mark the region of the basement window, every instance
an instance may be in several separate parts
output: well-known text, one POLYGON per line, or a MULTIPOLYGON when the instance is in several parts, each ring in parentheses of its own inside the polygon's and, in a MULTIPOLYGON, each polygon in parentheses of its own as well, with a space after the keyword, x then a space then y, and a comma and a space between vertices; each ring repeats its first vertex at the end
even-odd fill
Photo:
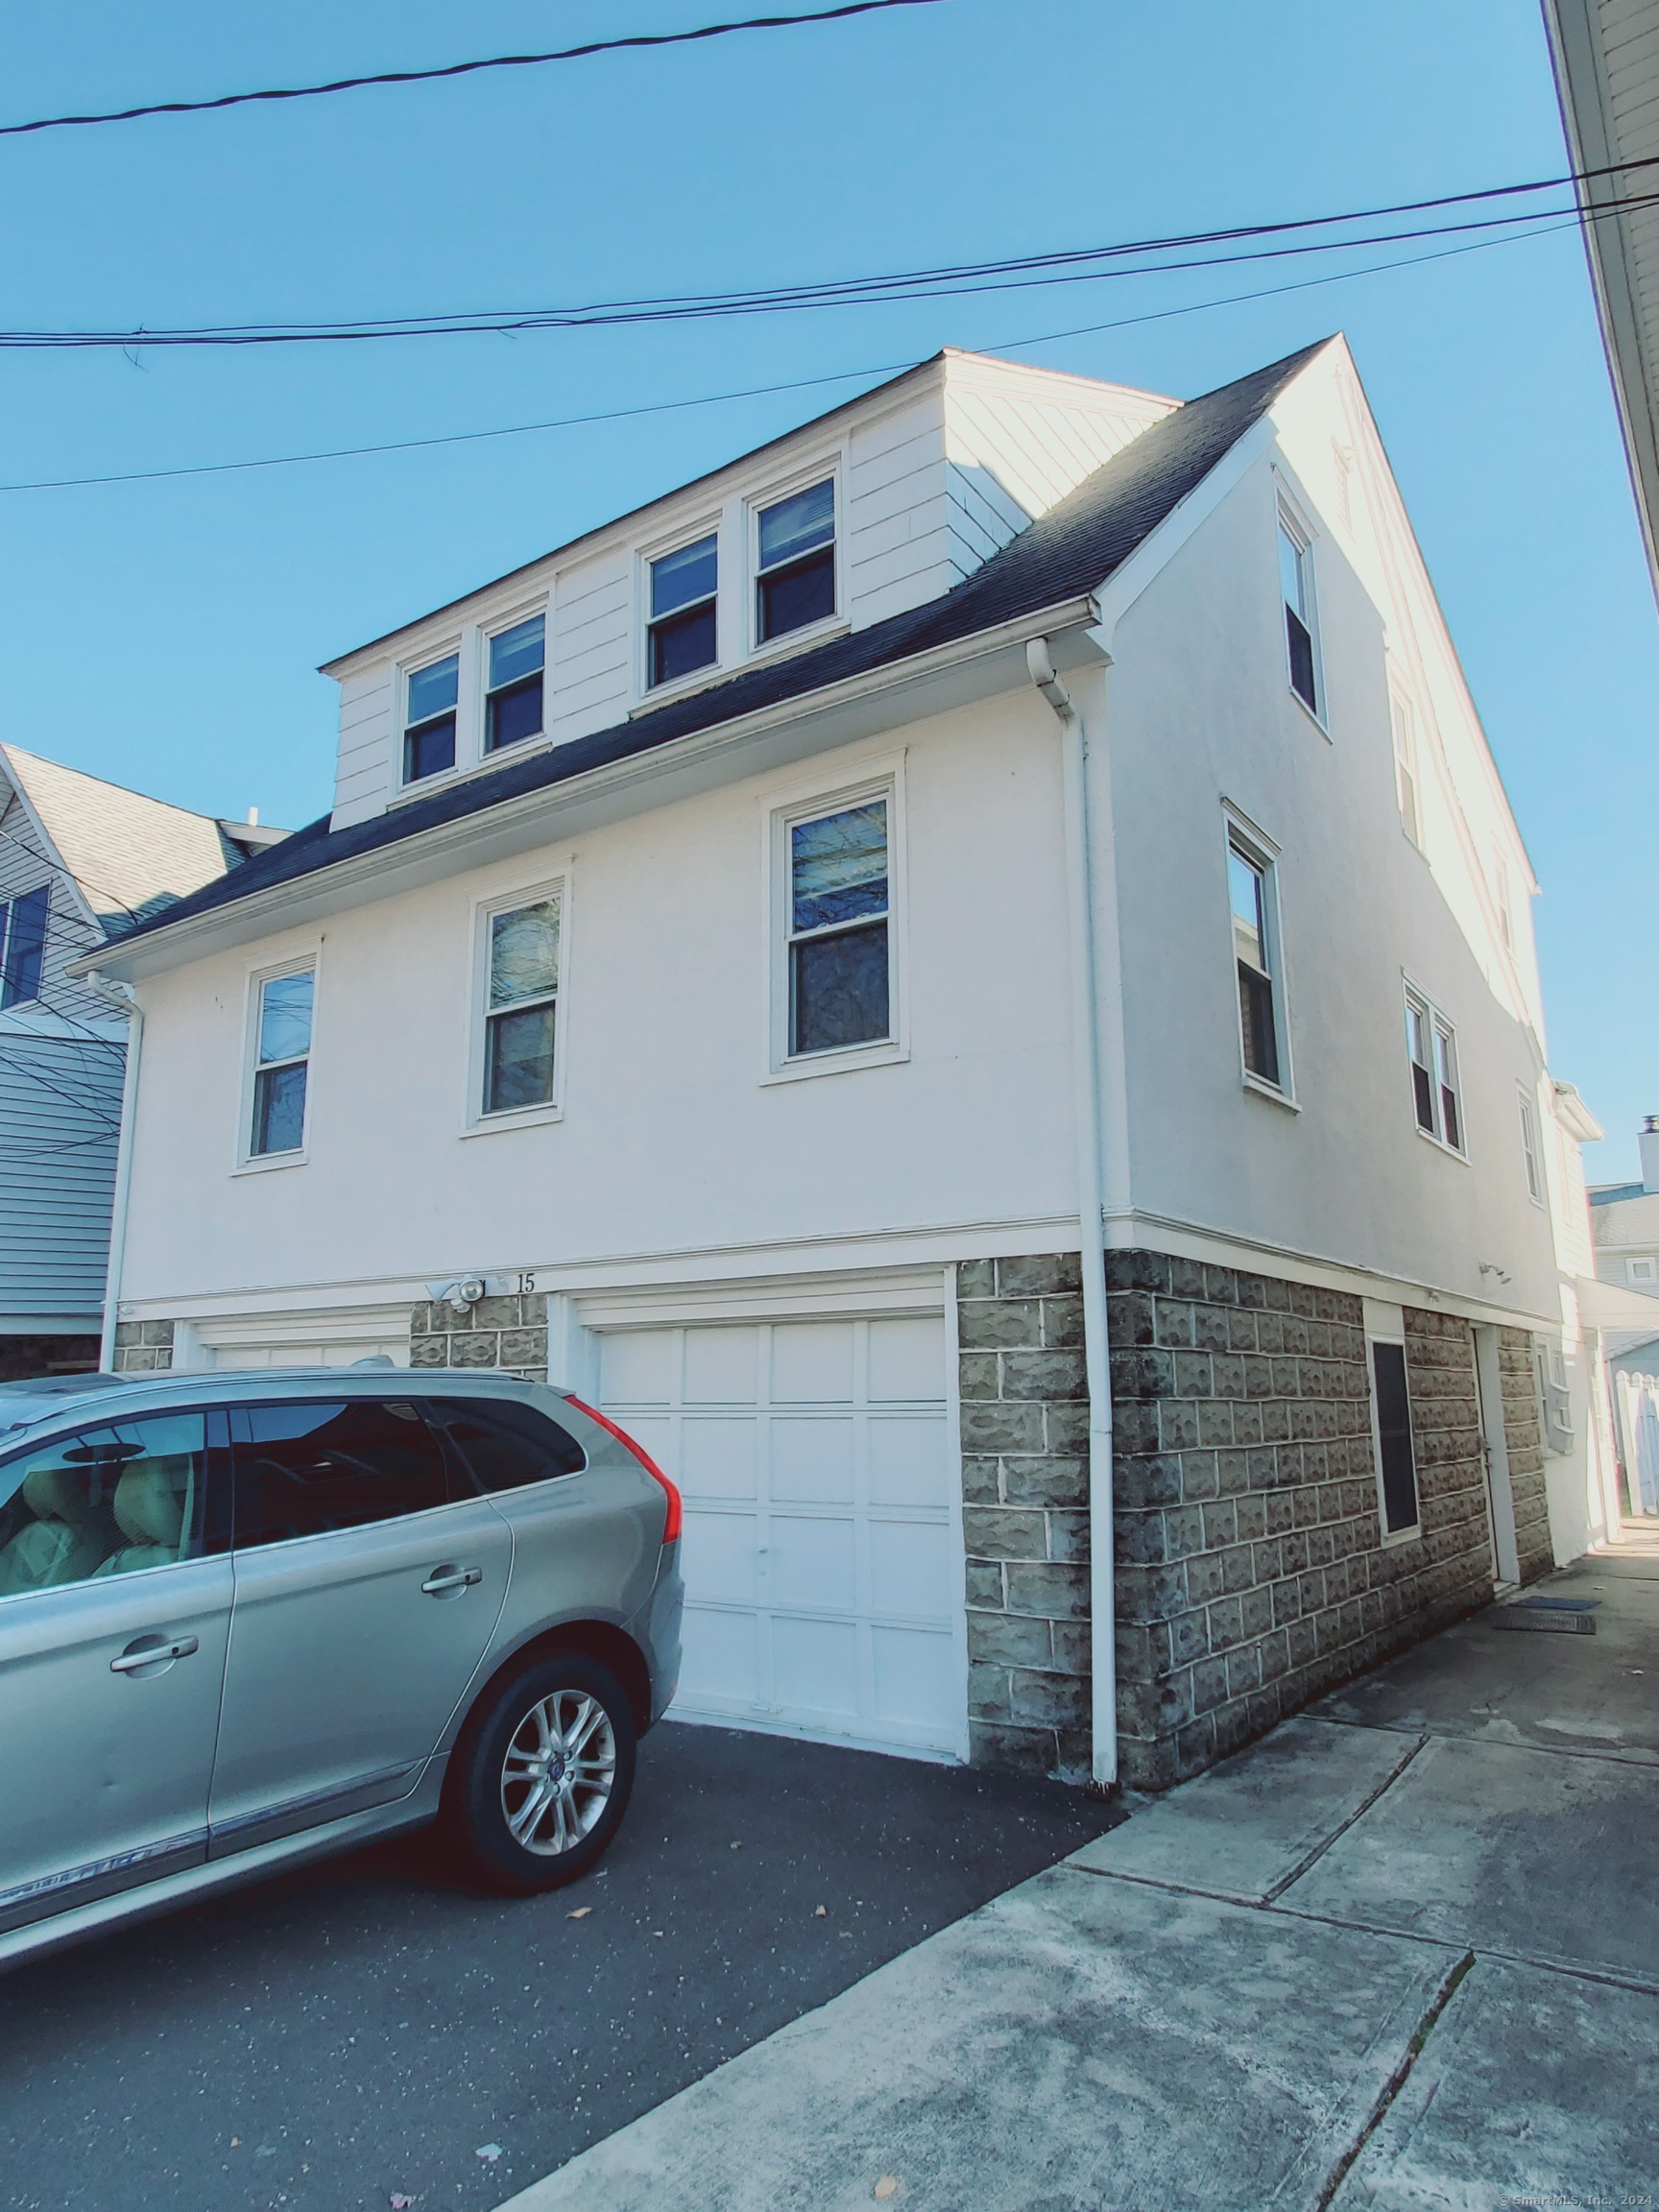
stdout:
POLYGON ((1373 1334, 1369 1342, 1372 1392, 1372 1419, 1377 1460, 1380 1513, 1383 1539, 1407 1537, 1419 1532, 1421 1516, 1403 1330, 1399 1339, 1373 1334))

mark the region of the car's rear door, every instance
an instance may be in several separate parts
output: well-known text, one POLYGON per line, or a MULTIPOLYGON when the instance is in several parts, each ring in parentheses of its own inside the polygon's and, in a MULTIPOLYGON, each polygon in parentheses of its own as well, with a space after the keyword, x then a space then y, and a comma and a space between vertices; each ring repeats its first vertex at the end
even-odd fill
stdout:
POLYGON ((231 1416, 235 1475, 233 1610, 209 1814, 213 1857, 406 1795, 479 1667, 505 1600, 513 1550, 509 1526, 463 1474, 413 1400, 346 1398, 236 1407, 231 1416))
POLYGON ((0 1933, 199 1863, 205 1858, 209 1792, 232 1594, 223 1416, 187 1410, 102 1425, 7 1455, 0 1476, 0 1933))

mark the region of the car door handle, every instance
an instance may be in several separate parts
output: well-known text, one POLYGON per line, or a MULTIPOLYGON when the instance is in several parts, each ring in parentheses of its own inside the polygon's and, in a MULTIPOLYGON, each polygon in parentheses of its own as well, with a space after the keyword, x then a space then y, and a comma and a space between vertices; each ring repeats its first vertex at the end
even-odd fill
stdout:
POLYGON ((462 1568, 446 1565, 435 1570, 421 1586, 423 1594, 439 1597, 460 1592, 482 1582, 484 1571, 479 1567, 462 1568))
POLYGON ((131 1672, 193 1654, 199 1650, 199 1639, 192 1634, 166 1641, 159 1640, 132 1647, 110 1661, 110 1671, 131 1672))

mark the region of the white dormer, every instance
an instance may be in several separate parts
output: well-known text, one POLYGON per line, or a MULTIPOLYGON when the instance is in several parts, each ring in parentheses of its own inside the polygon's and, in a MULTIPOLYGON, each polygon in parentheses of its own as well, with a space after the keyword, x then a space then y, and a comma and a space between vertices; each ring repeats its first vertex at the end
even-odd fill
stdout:
POLYGON ((326 664, 342 687, 334 828, 343 828, 452 782, 601 730, 785 655, 792 655, 944 595, 1177 403, 1157 396, 977 355, 948 350, 881 388, 400 630, 326 664))

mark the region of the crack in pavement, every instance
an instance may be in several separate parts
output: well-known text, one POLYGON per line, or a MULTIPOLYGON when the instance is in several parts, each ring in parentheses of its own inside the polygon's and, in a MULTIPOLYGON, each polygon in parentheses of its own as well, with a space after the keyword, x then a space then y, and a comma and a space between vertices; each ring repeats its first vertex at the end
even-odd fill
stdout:
POLYGON ((1474 1951, 1468 1949, 1451 1968, 1421 2017, 1400 2063, 1383 2087, 1354 2142, 1332 2168, 1310 2212, 1327 2212, 1347 2176, 1404 2088, 1432 2031, 1477 1962, 1474 1951))

